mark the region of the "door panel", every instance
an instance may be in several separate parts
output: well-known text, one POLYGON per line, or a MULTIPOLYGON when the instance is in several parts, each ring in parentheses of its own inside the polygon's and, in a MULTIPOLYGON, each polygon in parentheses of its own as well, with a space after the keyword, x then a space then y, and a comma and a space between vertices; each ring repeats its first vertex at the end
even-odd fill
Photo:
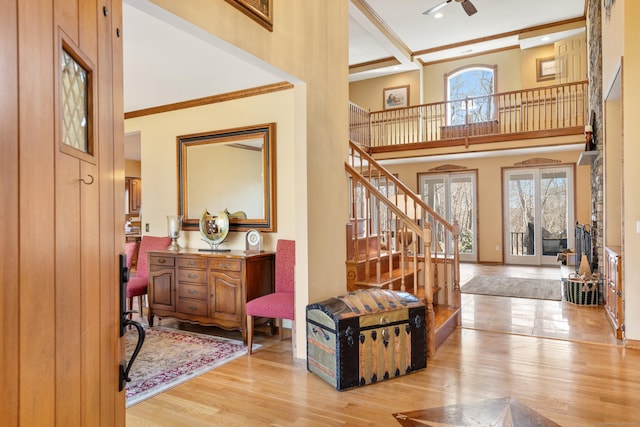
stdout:
POLYGON ((2 106, 10 108, 1 115, 15 122, 13 127, 3 127, 14 135, 6 140, 17 141, 1 157, 16 167, 3 167, 3 200, 15 208, 16 214, 6 216, 16 219, 15 235, 21 239, 12 246, 14 256, 3 253, 3 259, 17 267, 2 274, 8 280, 11 271, 18 272, 5 292, 16 309, 6 309, 4 301, 0 302, 7 337, 12 345, 2 345, 2 376, 8 396, 2 399, 1 411, 9 425, 63 425, 124 426, 124 393, 118 391, 118 366, 121 351, 118 318, 117 254, 123 250, 123 201, 115 195, 122 193, 124 177, 122 95, 122 46, 115 28, 121 28, 121 2, 22 0, 8 3, 1 17, 0 80, 12 79, 5 87, 16 88, 14 97, 10 91, 3 95, 2 106), (95 79, 90 83, 92 92, 89 104, 94 113, 89 131, 96 150, 89 158, 70 155, 60 146, 61 126, 61 37, 75 46, 93 65, 95 79), (16 189, 5 194, 4 187, 16 189))
POLYGON ((581 33, 580 35, 557 42, 554 44, 556 63, 556 77, 557 83, 567 83, 585 80, 587 79, 586 40, 586 33, 581 33))
MULTIPOLYGON (((476 226, 477 222, 476 211, 476 173, 463 173, 429 174, 419 174, 419 185, 422 199, 439 214, 452 224, 457 221, 460 227, 459 251, 461 261, 473 262, 477 261, 477 239, 476 226)), ((444 232, 438 224, 434 230, 434 235, 441 241, 444 232)), ((452 248, 453 241, 445 243, 452 248)))
POLYGON ((557 264, 557 254, 568 248, 573 246, 574 237, 571 226, 574 222, 573 193, 573 167, 559 167, 557 168, 534 168, 505 171, 504 184, 504 236, 505 262, 509 264, 552 265, 557 264))

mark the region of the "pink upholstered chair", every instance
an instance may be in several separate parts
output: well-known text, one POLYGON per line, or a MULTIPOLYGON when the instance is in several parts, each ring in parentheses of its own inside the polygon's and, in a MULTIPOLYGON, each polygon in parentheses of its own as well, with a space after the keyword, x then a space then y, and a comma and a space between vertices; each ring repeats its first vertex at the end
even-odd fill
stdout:
MULTIPOLYGON (((143 317, 143 297, 148 293, 148 262, 147 251, 152 250, 164 250, 171 244, 171 237, 165 237, 143 236, 139 246, 136 272, 135 276, 130 277, 129 281, 126 288, 126 296, 128 303, 128 310, 132 310, 134 297, 138 297, 138 304, 140 317, 143 317)), ((127 263, 129 262, 127 258, 127 263)))
POLYGON ((133 264, 133 260, 136 258, 138 247, 138 243, 136 242, 126 242, 128 243, 125 243, 126 265, 128 269, 129 267, 129 271, 131 274, 131 268, 133 264))
POLYGON ((246 306, 247 324, 247 342, 249 354, 252 354, 253 334, 253 317, 264 317, 279 321, 280 340, 283 339, 282 319, 294 320, 294 277, 295 255, 295 241, 291 240, 278 240, 276 249, 275 262, 275 292, 270 294, 259 297, 247 302, 246 306))

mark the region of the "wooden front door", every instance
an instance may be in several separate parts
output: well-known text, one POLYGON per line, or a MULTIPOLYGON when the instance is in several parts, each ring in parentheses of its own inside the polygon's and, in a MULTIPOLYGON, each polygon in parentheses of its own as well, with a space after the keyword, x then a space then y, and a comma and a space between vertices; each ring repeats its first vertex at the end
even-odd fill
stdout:
POLYGON ((118 365, 122 357, 119 333, 118 286, 118 253, 123 252, 124 172, 123 143, 121 1, 99 1, 10 0, 4 3, 0 21, 0 127, 2 134, 0 165, 2 217, 10 232, 1 234, 0 271, 4 286, 0 298, 0 360, 2 384, 0 388, 0 410, 3 426, 124 426, 124 393, 118 390, 118 365))

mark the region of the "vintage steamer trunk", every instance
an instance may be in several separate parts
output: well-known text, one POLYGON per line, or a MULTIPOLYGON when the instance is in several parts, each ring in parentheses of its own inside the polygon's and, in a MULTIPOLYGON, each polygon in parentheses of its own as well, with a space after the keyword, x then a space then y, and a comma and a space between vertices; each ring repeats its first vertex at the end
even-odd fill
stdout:
POLYGON ((374 289, 376 290, 360 290, 307 306, 306 316, 307 326, 307 369, 316 374, 339 390, 360 386, 395 377, 426 368, 426 321, 424 304, 414 296, 405 292, 374 289))

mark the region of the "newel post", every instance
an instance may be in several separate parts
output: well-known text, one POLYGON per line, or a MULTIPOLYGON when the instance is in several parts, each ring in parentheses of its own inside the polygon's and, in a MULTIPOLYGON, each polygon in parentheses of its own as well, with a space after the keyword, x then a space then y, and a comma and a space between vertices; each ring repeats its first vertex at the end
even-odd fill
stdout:
MULTIPOLYGON (((453 224, 453 271, 454 275, 453 279, 454 289, 454 307, 458 310, 461 306, 460 274, 459 240, 460 226, 457 220, 453 224)), ((460 326, 461 324, 461 317, 459 314, 457 317, 457 325, 460 326)))
POLYGON ((434 267, 431 252, 431 246, 432 236, 431 225, 429 222, 425 222, 423 233, 425 266, 424 295, 419 297, 424 301, 426 312, 427 338, 427 353, 428 357, 435 355, 435 319, 433 303, 433 282, 434 278, 433 269, 434 267))

